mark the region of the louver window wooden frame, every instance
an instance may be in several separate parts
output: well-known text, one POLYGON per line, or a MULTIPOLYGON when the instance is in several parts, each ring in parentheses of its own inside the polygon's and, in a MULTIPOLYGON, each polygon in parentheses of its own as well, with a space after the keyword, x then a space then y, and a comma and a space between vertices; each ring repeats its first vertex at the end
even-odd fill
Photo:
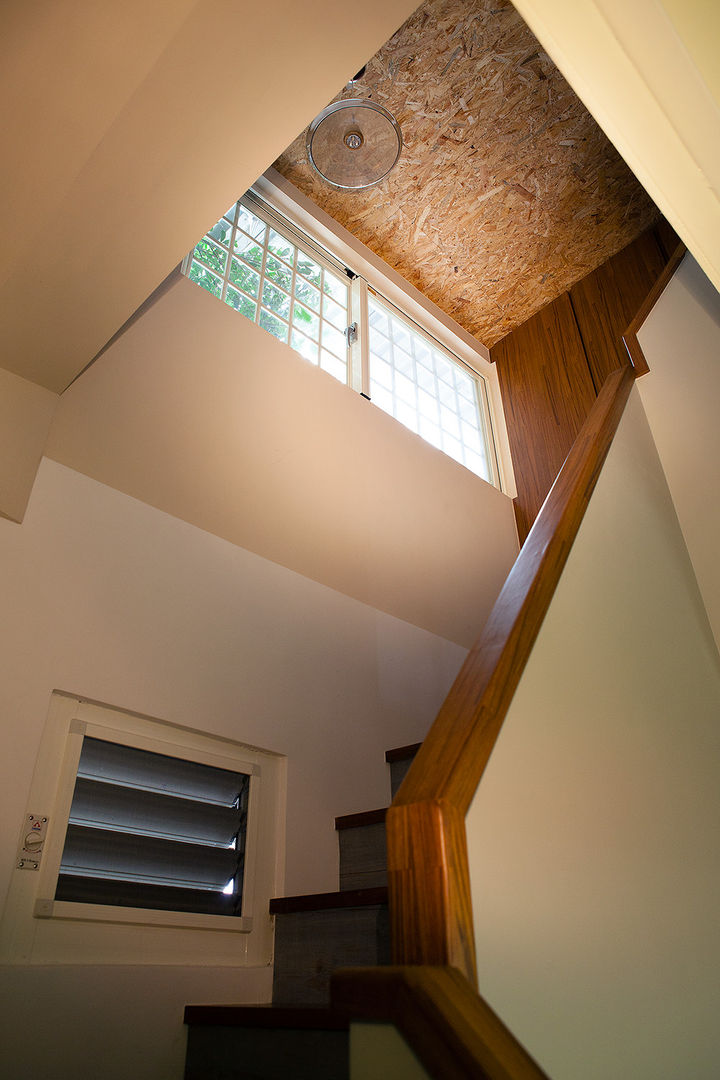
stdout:
POLYGON ((230 916, 241 916, 250 780, 249 774, 87 736, 83 740, 54 900, 230 916))

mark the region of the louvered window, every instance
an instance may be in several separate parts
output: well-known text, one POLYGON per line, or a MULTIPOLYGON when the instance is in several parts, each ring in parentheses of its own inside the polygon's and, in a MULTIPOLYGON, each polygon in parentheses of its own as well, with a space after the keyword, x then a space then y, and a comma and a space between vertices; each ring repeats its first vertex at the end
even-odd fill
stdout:
POLYGON ((241 915, 249 775, 85 736, 83 742, 55 896, 55 900, 214 914, 241 915))

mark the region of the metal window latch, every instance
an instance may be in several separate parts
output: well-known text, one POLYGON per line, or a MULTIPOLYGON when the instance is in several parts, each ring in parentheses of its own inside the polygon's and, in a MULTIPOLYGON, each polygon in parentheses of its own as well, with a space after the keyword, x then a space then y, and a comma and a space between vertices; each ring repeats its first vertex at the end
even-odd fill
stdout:
POLYGON ((358 338, 358 327, 357 322, 352 322, 343 332, 346 338, 348 346, 354 344, 358 338))

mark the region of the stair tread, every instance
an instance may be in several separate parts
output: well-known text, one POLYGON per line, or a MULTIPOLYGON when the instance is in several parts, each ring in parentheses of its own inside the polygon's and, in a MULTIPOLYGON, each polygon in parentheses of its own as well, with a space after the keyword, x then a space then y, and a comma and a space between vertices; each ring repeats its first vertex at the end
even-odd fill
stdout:
POLYGON ((388 750, 385 755, 385 759, 388 764, 396 761, 414 757, 421 747, 422 743, 418 742, 413 744, 388 750))
POLYGON ((252 1027, 331 1030, 344 1030, 348 1028, 348 1019, 329 1007, 321 1005, 285 1005, 271 1004, 239 1005, 226 1004, 224 1005, 186 1005, 184 1013, 184 1024, 197 1026, 252 1027))
POLYGON ((295 912, 339 908, 369 906, 387 904, 388 900, 388 887, 373 887, 360 889, 344 890, 335 892, 276 898, 270 901, 270 914, 283 914, 295 912))
POLYGON ((339 830, 376 824, 384 823, 387 813, 387 807, 378 809, 339 816, 335 818, 335 829, 339 830))

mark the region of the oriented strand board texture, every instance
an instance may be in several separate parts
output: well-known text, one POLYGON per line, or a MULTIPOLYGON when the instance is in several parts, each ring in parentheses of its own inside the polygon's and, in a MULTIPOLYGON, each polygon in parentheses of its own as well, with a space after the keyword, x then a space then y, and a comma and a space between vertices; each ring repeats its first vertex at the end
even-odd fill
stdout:
POLYGON ((389 109, 401 124, 405 145, 398 165, 385 182, 364 192, 340 192, 321 181, 306 162, 304 131, 274 164, 288 179, 489 347, 636 237, 657 218, 657 210, 508 0, 427 0, 368 64, 366 73, 353 91, 344 90, 337 96, 369 96, 389 109))

